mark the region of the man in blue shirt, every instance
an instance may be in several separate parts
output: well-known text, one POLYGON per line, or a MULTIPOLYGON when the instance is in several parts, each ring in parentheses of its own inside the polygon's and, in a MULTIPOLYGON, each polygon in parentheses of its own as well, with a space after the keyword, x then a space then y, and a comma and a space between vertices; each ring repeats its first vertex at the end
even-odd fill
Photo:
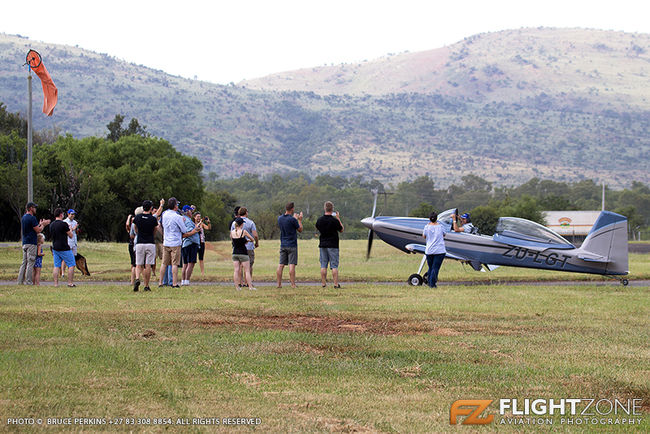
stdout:
POLYGON ((294 213, 294 202, 289 202, 285 208, 285 214, 278 217, 278 224, 280 228, 281 234, 280 256, 279 265, 276 272, 278 288, 282 288, 282 278, 284 266, 289 265, 290 280, 292 289, 296 287, 295 278, 295 267, 298 261, 297 240, 297 232, 302 232, 303 228, 302 221, 303 217, 303 213, 298 214, 294 213))
POLYGON ((22 232, 22 243, 23 257, 18 277, 17 284, 22 284, 33 285, 33 272, 34 264, 36 260, 37 246, 37 234, 42 232, 45 226, 49 224, 51 220, 42 219, 38 221, 35 216, 37 205, 32 202, 26 203, 26 211, 21 220, 22 232))

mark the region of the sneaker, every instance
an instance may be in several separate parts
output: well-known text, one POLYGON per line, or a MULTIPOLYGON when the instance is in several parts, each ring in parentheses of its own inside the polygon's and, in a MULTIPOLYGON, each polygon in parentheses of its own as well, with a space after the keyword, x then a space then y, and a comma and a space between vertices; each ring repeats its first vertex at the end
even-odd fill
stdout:
POLYGON ((332 288, 337 289, 341 289, 341 285, 339 284, 337 285, 336 285, 332 288))
POLYGON ((151 291, 151 290, 149 286, 145 286, 147 287, 144 287, 144 291, 151 291))
POLYGON ((135 292, 137 292, 139 289, 140 283, 141 283, 139 279, 136 279, 134 283, 133 290, 135 292))
POLYGON ((252 286, 251 286, 250 285, 249 290, 254 291, 258 290, 254 287, 252 286))
POLYGON ((176 284, 178 285, 173 285, 170 287, 175 288, 180 288, 180 285, 176 284))

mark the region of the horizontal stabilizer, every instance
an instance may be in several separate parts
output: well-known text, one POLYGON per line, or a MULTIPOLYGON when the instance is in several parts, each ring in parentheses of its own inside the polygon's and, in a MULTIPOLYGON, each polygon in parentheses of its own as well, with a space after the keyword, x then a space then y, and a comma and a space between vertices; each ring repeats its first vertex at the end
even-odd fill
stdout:
POLYGON ((585 254, 578 254, 578 258, 585 261, 589 262, 593 262, 604 263, 610 262, 608 257, 600 256, 599 255, 585 254))

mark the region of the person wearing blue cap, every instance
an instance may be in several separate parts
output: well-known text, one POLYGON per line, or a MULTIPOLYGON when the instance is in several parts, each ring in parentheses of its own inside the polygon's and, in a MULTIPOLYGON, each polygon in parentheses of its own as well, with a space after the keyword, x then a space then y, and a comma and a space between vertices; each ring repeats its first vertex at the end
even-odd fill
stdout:
POLYGON ((472 234, 477 232, 477 228, 472 224, 470 218, 470 214, 465 213, 460 215, 460 226, 457 222, 456 215, 452 213, 453 230, 456 232, 461 232, 468 233, 472 234))

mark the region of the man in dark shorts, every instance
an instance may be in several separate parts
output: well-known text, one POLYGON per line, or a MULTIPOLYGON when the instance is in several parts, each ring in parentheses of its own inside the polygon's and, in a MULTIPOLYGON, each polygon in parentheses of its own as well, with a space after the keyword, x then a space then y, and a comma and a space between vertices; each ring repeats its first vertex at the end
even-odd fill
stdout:
POLYGON ((77 286, 73 283, 74 269, 76 265, 74 255, 68 243, 68 239, 74 236, 72 231, 66 222, 63 221, 64 217, 64 210, 58 207, 54 212, 55 220, 50 227, 50 231, 52 242, 53 259, 54 263, 53 276, 54 286, 58 287, 59 276, 61 272, 61 264, 63 260, 68 267, 68 287, 73 287, 77 286))
POLYGON ((294 213, 294 202, 289 202, 285 207, 285 214, 278 217, 278 224, 280 228, 281 234, 280 256, 279 265, 276 272, 278 289, 282 287, 282 278, 284 266, 289 265, 290 280, 292 289, 296 287, 295 278, 295 269, 298 259, 297 232, 303 232, 302 218, 303 220, 303 213, 297 214, 294 213))
POLYGON ((334 283, 334 288, 340 288, 338 277, 339 253, 339 233, 343 232, 344 228, 340 220, 340 215, 334 212, 334 207, 332 202, 328 201, 324 205, 324 215, 319 218, 316 223, 316 227, 320 233, 319 249, 320 251, 321 277, 322 288, 326 286, 327 267, 329 263, 331 269, 334 283))
POLYGON ((158 227, 157 217, 152 214, 152 209, 153 203, 149 200, 145 200, 142 205, 144 212, 136 216, 133 222, 137 236, 137 241, 135 245, 136 278, 134 282, 133 290, 138 292, 140 284, 140 276, 143 275, 144 279, 144 291, 151 291, 149 286, 152 270, 155 265, 156 257, 156 248, 154 235, 158 227))
POLYGON ((33 285, 33 276, 34 264, 36 260, 37 250, 37 234, 42 232, 45 226, 49 224, 50 220, 41 219, 40 223, 35 216, 37 205, 32 202, 28 202, 25 209, 25 213, 21 219, 22 233, 22 244, 23 256, 20 268, 17 282, 20 286, 22 284, 33 285))

